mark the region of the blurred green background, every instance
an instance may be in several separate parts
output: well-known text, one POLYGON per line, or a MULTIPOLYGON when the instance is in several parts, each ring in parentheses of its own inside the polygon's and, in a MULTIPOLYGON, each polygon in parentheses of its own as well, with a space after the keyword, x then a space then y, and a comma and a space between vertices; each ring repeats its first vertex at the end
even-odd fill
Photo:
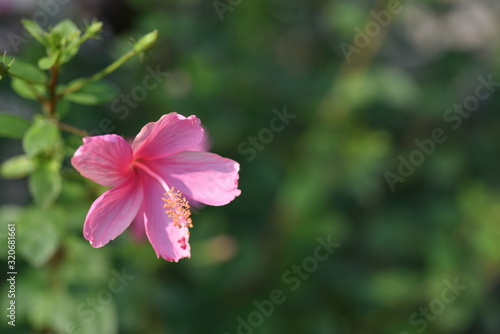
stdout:
MULTIPOLYGON (((78 175, 67 160, 63 169, 65 180, 60 200, 47 210, 32 205, 25 180, 0 180, 1 300, 1 333, 194 333, 318 333, 397 333, 500 333, 500 232, 499 151, 500 59, 500 5, 495 1, 346 1, 267 0, 173 1, 147 0, 62 0, 18 1, 0 0, 0 50, 27 61, 36 61, 44 52, 34 41, 23 40, 20 18, 46 21, 45 28, 69 17, 81 27, 93 18, 104 21, 103 39, 85 43, 80 54, 65 67, 61 81, 94 73, 117 58, 145 33, 158 28, 160 36, 157 46, 143 58, 132 60, 106 79, 124 94, 132 94, 152 69, 169 74, 159 77, 160 84, 132 107, 119 100, 99 107, 72 105, 63 121, 95 134, 114 133, 134 137, 143 125, 169 112, 199 116, 211 137, 211 151, 240 162, 240 197, 225 207, 205 207, 194 213, 191 235, 192 257, 176 264, 157 259, 148 241, 137 243, 128 231, 102 249, 93 249, 81 234, 85 213, 103 189, 78 175), (7 325, 7 223, 17 223, 16 328, 7 325), (331 254, 317 247, 329 241, 336 244, 331 254), (286 110, 290 118, 282 125, 275 117, 286 110), (441 135, 432 140, 436 128, 441 135), (128 278, 115 279, 125 272, 128 278)), ((39 106, 12 93, 8 79, 0 80, 0 109, 31 119, 39 106)), ((0 157, 2 161, 22 152, 20 141, 0 139, 0 157)), ((79 138, 65 137, 72 148, 79 146, 79 138)))

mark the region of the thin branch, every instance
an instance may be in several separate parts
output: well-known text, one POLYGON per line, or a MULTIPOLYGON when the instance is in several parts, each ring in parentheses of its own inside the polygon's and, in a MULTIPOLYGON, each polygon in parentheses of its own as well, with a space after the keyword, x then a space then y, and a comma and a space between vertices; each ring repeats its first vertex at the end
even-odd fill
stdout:
POLYGON ((57 83, 58 83, 59 69, 57 65, 56 65, 51 68, 51 76, 50 81, 48 85, 49 95, 49 108, 48 113, 49 117, 53 118, 55 116, 55 112, 58 100, 58 97, 56 93, 57 83))
POLYGON ((134 50, 132 50, 127 53, 101 71, 95 74, 90 77, 76 80, 69 84, 60 94, 63 96, 70 93, 77 91, 87 84, 94 82, 113 72, 127 61, 140 53, 134 50))
POLYGON ((82 130, 73 126, 60 122, 58 122, 57 125, 61 130, 75 134, 79 136, 84 137, 91 136, 91 134, 84 130, 82 130))

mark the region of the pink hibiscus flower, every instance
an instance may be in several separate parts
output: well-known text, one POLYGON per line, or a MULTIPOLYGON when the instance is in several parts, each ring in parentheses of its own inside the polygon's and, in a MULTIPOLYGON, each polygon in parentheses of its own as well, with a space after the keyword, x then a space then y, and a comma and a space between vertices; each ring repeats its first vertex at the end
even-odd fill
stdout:
POLYGON ((190 257, 189 233, 188 228, 192 226, 189 208, 189 200, 215 206, 226 205, 242 192, 237 187, 239 166, 237 162, 212 153, 202 151, 204 131, 197 116, 185 117, 176 113, 170 113, 151 123, 144 126, 131 145, 119 135, 106 135, 83 138, 84 144, 78 148, 71 161, 74 167, 85 177, 104 186, 112 188, 103 193, 92 205, 86 217, 83 234, 94 248, 102 247, 119 235, 134 221, 133 228, 136 234, 146 234, 158 257, 177 262, 181 258, 190 257))

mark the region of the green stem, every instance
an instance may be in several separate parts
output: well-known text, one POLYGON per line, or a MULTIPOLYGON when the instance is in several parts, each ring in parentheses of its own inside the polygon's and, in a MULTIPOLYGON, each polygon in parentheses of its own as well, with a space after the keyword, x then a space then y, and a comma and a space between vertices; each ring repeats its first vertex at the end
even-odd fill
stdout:
POLYGON ((76 45, 79 47, 86 41, 93 36, 90 35, 92 34, 86 33, 80 38, 80 39, 76 45))
POLYGON ((79 129, 75 127, 61 122, 57 122, 57 125, 61 130, 75 134, 79 136, 84 137, 91 136, 91 134, 86 131, 79 129))
POLYGON ((127 61, 140 53, 134 50, 131 50, 124 55, 101 71, 88 78, 78 79, 69 84, 60 94, 61 96, 80 90, 84 86, 91 83, 96 81, 113 72, 127 61))
POLYGON ((48 116, 51 118, 55 118, 55 112, 58 100, 58 97, 56 93, 57 86, 59 73, 59 69, 57 65, 56 65, 51 68, 51 77, 50 81, 48 85, 49 95, 49 101, 48 116))

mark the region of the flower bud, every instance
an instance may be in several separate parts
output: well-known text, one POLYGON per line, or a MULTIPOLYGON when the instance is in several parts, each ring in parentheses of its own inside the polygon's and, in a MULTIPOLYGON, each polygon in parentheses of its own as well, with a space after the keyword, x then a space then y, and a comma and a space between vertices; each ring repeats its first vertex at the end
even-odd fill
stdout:
POLYGON ((158 32, 159 31, 155 30, 154 31, 142 37, 134 46, 134 50, 137 52, 146 52, 153 48, 155 45, 158 39, 158 32))
POLYGON ((10 68, 14 61, 14 59, 8 64, 5 63, 6 60, 4 55, 3 59, 0 59, 0 80, 7 74, 10 68))
POLYGON ((102 22, 94 21, 86 28, 86 33, 93 38, 97 37, 100 33, 101 32, 103 27, 103 23, 102 22))

